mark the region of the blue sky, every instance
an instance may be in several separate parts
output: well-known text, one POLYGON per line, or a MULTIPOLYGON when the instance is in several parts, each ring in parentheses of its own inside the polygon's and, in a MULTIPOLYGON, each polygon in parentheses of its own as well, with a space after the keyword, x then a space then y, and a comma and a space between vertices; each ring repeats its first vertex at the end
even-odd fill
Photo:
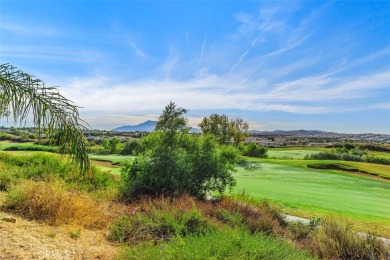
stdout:
POLYGON ((156 119, 165 105, 172 101, 189 110, 188 117, 191 125, 196 126, 203 117, 215 113, 226 114, 231 118, 239 116, 250 122, 250 129, 266 130, 283 129, 318 129, 330 131, 360 133, 369 132, 390 134, 390 1, 18 1, 1 0, 0 5, 0 63, 9 63, 40 78, 49 85, 60 86, 60 92, 82 107, 81 115, 93 128, 110 129, 122 125, 136 124, 151 119, 156 119))

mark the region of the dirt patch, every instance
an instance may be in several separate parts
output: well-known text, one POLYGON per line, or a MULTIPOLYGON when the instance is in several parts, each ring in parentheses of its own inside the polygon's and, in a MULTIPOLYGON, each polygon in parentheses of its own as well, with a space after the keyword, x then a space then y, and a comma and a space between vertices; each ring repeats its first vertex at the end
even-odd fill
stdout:
POLYGON ((8 222, 0 220, 0 259, 114 259, 121 247, 110 243, 106 240, 106 235, 107 231, 103 230, 93 230, 81 229, 75 226, 52 226, 34 221, 28 221, 21 218, 19 216, 0 211, 0 219, 12 217, 16 219, 16 223, 8 222))

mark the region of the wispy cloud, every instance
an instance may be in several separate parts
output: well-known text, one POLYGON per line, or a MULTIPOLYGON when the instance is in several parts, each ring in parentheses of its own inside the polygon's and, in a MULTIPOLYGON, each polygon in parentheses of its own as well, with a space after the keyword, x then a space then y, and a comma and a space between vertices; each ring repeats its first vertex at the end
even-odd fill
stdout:
POLYGON ((38 45, 33 45, 22 45, 6 46, 2 45, 2 50, 0 55, 2 59, 16 58, 21 59, 42 60, 46 61, 69 62, 80 62, 84 63, 89 62, 95 62, 98 60, 102 60, 104 53, 100 52, 89 50, 66 48, 54 48, 46 46, 38 45))
POLYGON ((146 58, 147 57, 146 55, 130 37, 126 37, 126 42, 127 40, 128 45, 134 53, 135 54, 140 57, 142 58, 146 58))
POLYGON ((205 48, 207 40, 207 34, 206 34, 203 44, 199 59, 198 65, 198 69, 200 65, 203 57, 203 55, 205 48))
MULTIPOLYGON (((0 24, 0 33, 4 35, 6 33, 22 36, 27 37, 25 36, 34 37, 58 37, 64 34, 52 27, 45 25, 34 24, 34 22, 28 21, 30 22, 17 21, 11 17, 1 17, 0 24)), ((4 15, 2 12, 2 16, 4 15)))
POLYGON ((163 69, 168 77, 175 68, 180 58, 180 52, 172 47, 170 47, 168 57, 164 60, 163 69))

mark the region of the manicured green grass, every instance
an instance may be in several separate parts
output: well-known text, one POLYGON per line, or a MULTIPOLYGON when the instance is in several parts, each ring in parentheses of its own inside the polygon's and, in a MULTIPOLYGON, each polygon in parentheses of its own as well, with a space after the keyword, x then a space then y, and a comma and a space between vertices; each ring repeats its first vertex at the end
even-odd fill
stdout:
POLYGON ((306 155, 315 153, 327 150, 323 148, 303 147, 290 147, 288 148, 269 148, 268 153, 267 153, 269 158, 284 159, 284 158, 291 159, 303 159, 306 155))
POLYGON ((111 155, 113 154, 108 155, 90 154, 90 158, 95 160, 111 162, 113 164, 119 164, 125 161, 132 160, 133 160, 137 157, 128 155, 125 156, 123 155, 111 155))
POLYGON ((342 168, 349 169, 347 168, 356 169, 363 173, 369 173, 373 175, 379 176, 387 179, 390 180, 390 166, 388 165, 384 165, 371 163, 361 162, 344 161, 334 160, 308 160, 306 165, 312 164, 317 165, 327 166, 328 165, 339 165, 341 169, 342 168))
POLYGON ((32 142, 21 143, 6 141, 0 141, 0 150, 5 150, 9 149, 21 151, 41 151, 54 152, 58 150, 57 147, 51 146, 39 145, 35 144, 32 142))
POLYGON ((385 152, 373 151, 369 151, 369 154, 371 154, 377 157, 385 158, 390 159, 390 152, 385 152))
MULTIPOLYGON (((257 168, 248 169, 240 168, 236 174, 237 184, 235 191, 245 190, 250 195, 260 199, 266 198, 283 206, 287 212, 307 216, 314 216, 320 214, 338 214, 343 216, 368 223, 377 224, 384 227, 380 232, 390 235, 390 183, 367 178, 362 176, 357 176, 352 173, 348 173, 332 170, 320 170, 305 168, 306 164, 315 162, 320 163, 325 161, 293 160, 255 160, 260 163, 257 168)), ((365 164, 352 162, 353 165, 364 166, 372 169, 365 164)))

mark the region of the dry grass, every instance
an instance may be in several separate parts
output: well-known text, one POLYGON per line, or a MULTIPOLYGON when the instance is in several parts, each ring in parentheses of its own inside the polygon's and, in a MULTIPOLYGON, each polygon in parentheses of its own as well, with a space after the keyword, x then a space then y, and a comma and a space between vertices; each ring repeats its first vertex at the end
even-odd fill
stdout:
POLYGON ((369 235, 360 234, 353 230, 353 226, 345 220, 343 219, 328 218, 323 221, 318 229, 315 233, 312 242, 309 246, 311 251, 320 257, 326 259, 390 259, 390 249, 385 247, 384 244, 373 236, 369 235))
POLYGON ((241 203, 229 198, 225 198, 221 201, 209 202, 200 201, 187 195, 173 198, 162 197, 156 198, 144 197, 128 205, 128 213, 115 220, 111 227, 110 240, 120 242, 126 242, 133 245, 143 241, 153 241, 157 242, 167 240, 175 236, 185 236, 188 234, 203 234, 208 231, 227 225, 239 229, 243 228, 247 229, 252 233, 261 232, 267 234, 274 233, 279 234, 283 234, 283 227, 284 223, 278 212, 266 202, 258 203, 257 206, 241 203))
POLYGON ((233 198, 225 197, 220 203, 221 207, 231 212, 237 213, 241 215, 243 223, 247 226, 252 233, 257 232, 262 232, 268 234, 272 233, 281 235, 285 235, 284 234, 283 228, 286 224, 278 209, 277 209, 265 201, 258 203, 260 202, 249 201, 239 202, 233 198))
POLYGON ((73 192, 67 191, 62 183, 58 181, 52 182, 36 182, 29 180, 25 180, 16 185, 11 188, 4 203, 4 207, 29 219, 41 220, 53 225, 68 224, 75 224, 90 228, 104 228, 111 219, 110 213, 109 204, 104 202, 96 202, 88 196, 79 192, 73 192))
POLYGON ((90 230, 77 227, 71 225, 53 226, 40 222, 32 221, 23 219, 18 216, 0 211, 0 216, 6 217, 14 217, 17 223, 11 223, 0 220, 0 259, 45 259, 49 260, 68 259, 97 259, 106 260, 117 259, 117 255, 120 248, 108 242, 105 236, 105 231, 99 230, 90 230), (79 238, 76 240, 71 237, 72 231, 78 231, 80 234, 79 238))

